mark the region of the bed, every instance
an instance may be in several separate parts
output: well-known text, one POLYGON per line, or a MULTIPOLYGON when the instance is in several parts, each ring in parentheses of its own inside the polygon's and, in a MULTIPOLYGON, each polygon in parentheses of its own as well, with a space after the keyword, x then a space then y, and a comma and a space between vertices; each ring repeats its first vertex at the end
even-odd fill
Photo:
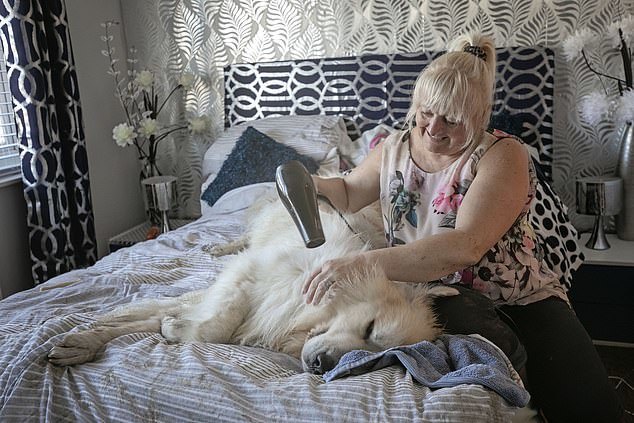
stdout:
MULTIPOLYGON (((228 258, 211 256, 211 247, 236 239, 244 229, 248 208, 255 198, 276 195, 269 174, 279 160, 300 158, 316 162, 322 174, 335 174, 357 164, 372 146, 403 121, 413 78, 436 53, 384 55, 255 64, 230 65, 225 71, 225 130, 203 157, 202 216, 194 222, 148 241, 115 251, 88 268, 75 270, 0 302, 0 421, 364 421, 443 421, 494 422, 535 419, 535 412, 522 401, 514 403, 482 384, 464 383, 433 389, 415 381, 403 366, 393 365, 326 382, 321 376, 302 372, 299 361, 287 355, 249 346, 195 343, 169 344, 158 334, 140 333, 119 337, 107 345, 93 362, 71 367, 55 367, 45 359, 49 350, 69 330, 89 327, 99 314, 138 299, 174 296, 211 285, 228 258), (249 137, 248 126, 262 136, 257 143, 249 137)), ((521 134, 532 146, 547 181, 552 161, 553 52, 542 48, 499 48, 499 83, 494 119, 521 134)), ((551 254, 559 266, 563 279, 568 277, 578 258, 552 248, 551 254)), ((500 353, 498 366, 521 389, 521 381, 506 358, 500 353)))

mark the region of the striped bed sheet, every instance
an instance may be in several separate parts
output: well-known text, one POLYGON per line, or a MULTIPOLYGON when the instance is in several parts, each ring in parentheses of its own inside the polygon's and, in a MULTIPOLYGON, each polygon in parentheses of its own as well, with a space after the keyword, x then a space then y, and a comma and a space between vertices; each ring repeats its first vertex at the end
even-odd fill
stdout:
POLYGON ((228 421, 232 422, 427 421, 503 422, 511 420, 517 410, 492 391, 481 386, 468 384, 433 390, 419 384, 401 367, 395 366, 326 383, 320 376, 304 373, 298 360, 287 355, 254 347, 203 343, 168 344, 159 334, 143 333, 122 336, 108 343, 93 362, 70 367, 56 367, 47 362, 47 353, 67 331, 90 326, 98 315, 140 298, 174 296, 211 285, 227 258, 214 258, 209 253, 209 247, 235 239, 244 228, 244 210, 233 213, 211 213, 192 223, 152 240, 121 249, 103 258, 93 266, 61 275, 33 289, 16 294, 0 302, 0 422, 58 421, 97 422, 133 422, 228 421))

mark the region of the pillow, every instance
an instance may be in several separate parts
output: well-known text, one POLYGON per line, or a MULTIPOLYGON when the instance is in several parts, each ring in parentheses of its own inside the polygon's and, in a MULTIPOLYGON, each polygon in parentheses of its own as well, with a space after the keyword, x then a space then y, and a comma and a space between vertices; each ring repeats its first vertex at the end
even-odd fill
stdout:
POLYGON ((201 197, 210 207, 225 193, 235 188, 254 183, 274 181, 277 166, 292 160, 297 160, 303 163, 310 173, 315 173, 319 166, 312 158, 304 156, 291 147, 279 143, 249 125, 241 135, 227 158, 218 172, 215 178, 204 191, 201 197))
POLYGON ((357 166, 364 160, 368 153, 392 133, 396 131, 396 129, 384 124, 379 124, 371 129, 363 132, 360 137, 353 143, 357 145, 357 149, 352 151, 343 151, 342 154, 350 158, 353 164, 357 166))
POLYGON ((550 186, 545 176, 541 171, 537 160, 533 159, 538 178, 535 199, 532 203, 529 212, 529 219, 533 224, 536 235, 544 249, 544 259, 552 270, 558 275, 566 290, 571 288, 574 273, 586 259, 578 242, 579 237, 576 229, 570 221, 567 213, 568 209, 566 205, 550 186))
MULTIPOLYGON (((262 196, 268 196, 271 186, 277 199, 277 192, 274 183, 267 182, 265 183, 259 183, 237 188, 226 193, 211 206, 201 198, 200 204, 202 216, 212 212, 226 213, 232 211, 246 209, 262 196)), ((331 177, 340 175, 339 169, 340 163, 340 158, 336 147, 333 147, 324 160, 321 162, 316 174, 325 177, 331 177)), ((217 174, 212 174, 202 183, 201 192, 205 192, 207 188, 216 178, 217 174)))
POLYGON ((340 175, 340 164, 341 158, 336 147, 331 149, 331 150, 327 155, 321 162, 318 170, 317 175, 325 177, 331 177, 340 175))
POLYGON ((212 211, 216 213, 228 214, 247 209, 251 207, 255 201, 263 199, 276 199, 278 195, 275 182, 263 182, 261 183, 251 184, 236 188, 225 193, 215 202, 213 206, 207 206, 207 202, 202 202, 206 207, 205 211, 212 211))
POLYGON ((308 116, 291 115, 271 117, 250 121, 245 124, 237 125, 226 129, 213 143, 205 153, 202 165, 202 181, 208 180, 210 174, 217 174, 240 136, 248 125, 261 132, 265 134, 282 144, 290 146, 302 155, 310 157, 320 164, 326 157, 332 148, 351 143, 343 117, 339 116, 313 115, 308 116))

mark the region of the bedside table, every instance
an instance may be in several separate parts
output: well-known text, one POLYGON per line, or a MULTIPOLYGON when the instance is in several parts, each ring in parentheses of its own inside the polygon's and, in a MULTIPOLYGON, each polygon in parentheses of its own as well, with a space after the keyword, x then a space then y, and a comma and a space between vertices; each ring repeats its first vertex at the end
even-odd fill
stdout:
POLYGON ((591 234, 586 233, 581 235, 580 243, 586 258, 583 265, 578 269, 574 276, 571 289, 568 294, 574 309, 578 317, 592 338, 597 343, 625 343, 634 345, 634 242, 621 240, 613 234, 606 235, 612 248, 605 250, 595 250, 589 249, 584 246, 591 234))
MULTIPOLYGON (((147 240, 146 236, 151 226, 149 222, 146 221, 128 230, 109 239, 108 244, 110 254, 111 253, 121 248, 128 247, 140 242, 147 240)), ((170 225, 173 230, 193 221, 195 219, 170 219, 170 225)))

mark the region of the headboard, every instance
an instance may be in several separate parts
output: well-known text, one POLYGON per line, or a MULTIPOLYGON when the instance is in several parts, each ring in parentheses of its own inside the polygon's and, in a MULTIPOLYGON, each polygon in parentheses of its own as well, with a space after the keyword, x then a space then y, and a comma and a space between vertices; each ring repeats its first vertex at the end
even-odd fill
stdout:
MULTIPOLYGON (((414 81, 422 69, 443 51, 400 54, 376 54, 350 57, 284 61, 248 64, 235 64, 225 67, 225 127, 270 116, 289 115, 344 115, 347 119, 348 131, 352 139, 379 124, 401 127, 408 109, 414 81)), ((491 126, 519 136, 539 151, 542 172, 550 179, 552 170, 554 54, 551 49, 539 47, 510 47, 497 49, 497 85, 491 126)))

